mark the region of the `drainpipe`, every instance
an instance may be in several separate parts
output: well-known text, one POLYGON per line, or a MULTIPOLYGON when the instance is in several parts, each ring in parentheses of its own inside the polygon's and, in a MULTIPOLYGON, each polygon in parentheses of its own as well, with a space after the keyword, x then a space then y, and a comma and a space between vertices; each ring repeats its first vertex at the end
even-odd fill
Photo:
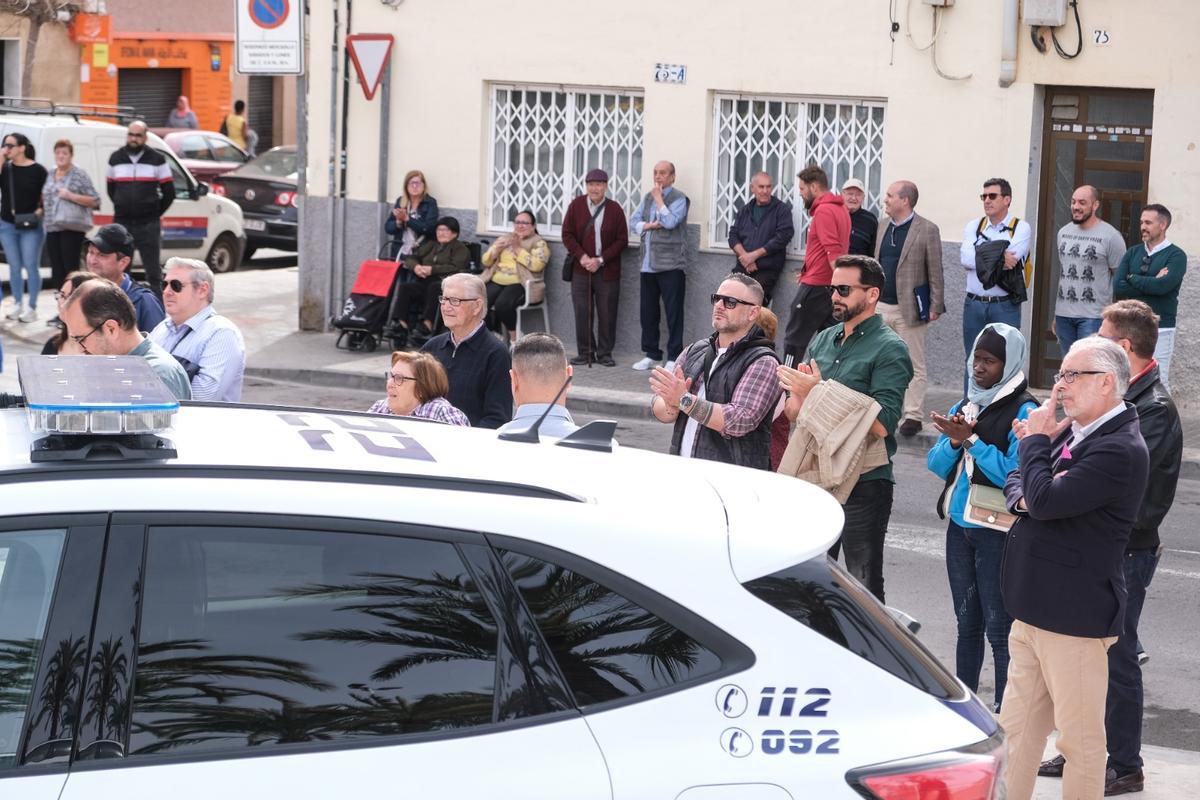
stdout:
POLYGON ((1017 64, 1017 39, 1019 19, 1018 14, 1018 0, 1003 0, 1002 25, 1001 61, 998 85, 1003 88, 1008 88, 1015 81, 1017 64))

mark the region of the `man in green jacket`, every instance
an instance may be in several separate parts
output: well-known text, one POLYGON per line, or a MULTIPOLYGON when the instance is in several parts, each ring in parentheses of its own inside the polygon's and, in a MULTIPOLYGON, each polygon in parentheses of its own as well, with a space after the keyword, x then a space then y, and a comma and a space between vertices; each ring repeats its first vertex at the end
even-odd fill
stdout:
POLYGON ((1168 385, 1169 369, 1174 344, 1179 290, 1186 270, 1187 256, 1183 250, 1165 238, 1172 219, 1169 209, 1159 204, 1149 204, 1141 212, 1140 231, 1143 242, 1130 248, 1119 263, 1114 278, 1113 295, 1115 300, 1132 299, 1146 302, 1160 318, 1158 342, 1153 357, 1159 363, 1160 377, 1164 385, 1168 385))

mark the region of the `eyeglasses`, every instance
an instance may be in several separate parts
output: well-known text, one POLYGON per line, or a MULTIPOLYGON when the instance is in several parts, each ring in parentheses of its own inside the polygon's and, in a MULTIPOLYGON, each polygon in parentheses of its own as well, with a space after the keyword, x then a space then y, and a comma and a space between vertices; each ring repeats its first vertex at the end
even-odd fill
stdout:
POLYGON ((981 193, 980 198, 982 201, 995 200, 1001 197, 1001 193, 995 192, 991 192, 987 193, 981 193))
POLYGON ((459 307, 462 303, 480 300, 483 298, 463 298, 444 296, 439 296, 438 300, 439 304, 448 305, 454 308, 459 307))
POLYGON ((742 300, 731 296, 714 293, 710 295, 710 304, 714 305, 719 302, 723 304, 724 308, 728 310, 733 310, 739 305, 744 305, 754 307, 758 304, 751 302, 742 300))
POLYGON ((60 303, 66 300, 69 295, 60 290, 56 290, 53 295, 56 301, 60 303))
POLYGON ((74 342, 82 347, 84 341, 96 332, 101 329, 107 320, 106 320, 95 327, 86 334, 77 336, 72 335, 70 337, 74 342))
POLYGON ((835 293, 843 298, 849 296, 854 289, 866 289, 867 287, 860 285, 833 285, 828 288, 831 294, 835 293))
POLYGON ((531 226, 535 223, 529 221, 519 220, 515 220, 513 224, 516 226, 531 226))
POLYGON ((180 293, 185 286, 191 285, 190 283, 186 283, 177 279, 162 280, 162 290, 170 289, 173 293, 180 293))
POLYGON ((1106 374, 1105 371, 1097 370, 1067 370, 1053 374, 1053 382, 1056 383, 1062 382, 1069 385, 1074 383, 1079 376, 1084 375, 1099 375, 1106 374))
POLYGON ((411 377, 399 375, 390 371, 385 371, 385 380, 399 383, 407 381, 416 381, 416 377, 411 377))
POLYGON ((18 144, 14 142, 4 142, 0 147, 0 148, 5 149, 10 149, 18 146, 18 144))

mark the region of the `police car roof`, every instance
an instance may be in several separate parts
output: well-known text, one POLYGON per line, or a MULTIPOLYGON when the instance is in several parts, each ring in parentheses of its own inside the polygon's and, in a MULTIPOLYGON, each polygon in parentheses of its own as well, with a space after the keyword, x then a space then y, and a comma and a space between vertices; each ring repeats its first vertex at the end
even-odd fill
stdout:
POLYGON ((842 509, 829 494, 809 484, 765 472, 618 446, 609 454, 557 446, 545 438, 539 445, 500 441, 495 431, 450 426, 418 419, 322 410, 218 404, 184 404, 163 436, 174 443, 179 457, 161 461, 126 460, 32 463, 29 450, 34 440, 23 409, 0 410, 0 482, 54 480, 56 471, 105 479, 196 474, 198 468, 206 475, 269 473, 283 481, 302 472, 329 483, 363 481, 482 491, 498 495, 595 504, 610 519, 613 532, 638 525, 639 509, 667 507, 673 523, 666 535, 686 537, 698 546, 728 546, 731 564, 740 581, 762 576, 822 553, 841 531, 842 509))

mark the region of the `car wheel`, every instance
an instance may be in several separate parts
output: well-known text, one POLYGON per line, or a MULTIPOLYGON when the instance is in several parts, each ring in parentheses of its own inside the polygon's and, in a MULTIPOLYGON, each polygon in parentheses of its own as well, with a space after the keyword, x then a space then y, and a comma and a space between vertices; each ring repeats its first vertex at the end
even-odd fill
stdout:
POLYGON ((235 270, 239 263, 239 247, 236 239, 228 233, 224 233, 217 237, 206 258, 206 262, 212 271, 216 273, 225 273, 235 270))

